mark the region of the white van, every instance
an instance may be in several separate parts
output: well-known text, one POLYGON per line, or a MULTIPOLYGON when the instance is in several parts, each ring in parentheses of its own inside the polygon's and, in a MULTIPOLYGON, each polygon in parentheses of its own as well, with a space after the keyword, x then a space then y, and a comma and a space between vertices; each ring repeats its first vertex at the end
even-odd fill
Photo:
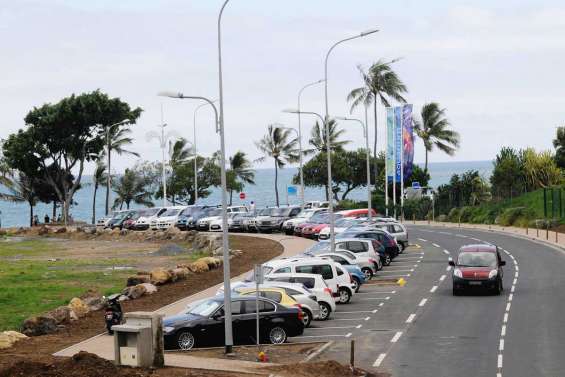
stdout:
POLYGON ((182 211, 188 207, 186 206, 175 206, 173 207, 167 207, 165 211, 158 217, 152 220, 150 225, 151 229, 156 230, 160 229, 163 230, 172 227, 174 227, 182 211))
POLYGON ((337 270, 336 264, 332 259, 313 258, 291 258, 274 260, 263 264, 265 274, 295 273, 320 274, 332 291, 332 295, 336 301, 342 301, 340 298, 342 293, 350 297, 354 294, 350 284, 344 285, 340 285, 340 281, 344 282, 337 270))
POLYGON ((166 211, 166 208, 158 207, 152 207, 154 208, 149 208, 141 210, 140 216, 136 221, 133 227, 136 230, 146 230, 150 228, 151 222, 159 217, 162 213, 166 211))

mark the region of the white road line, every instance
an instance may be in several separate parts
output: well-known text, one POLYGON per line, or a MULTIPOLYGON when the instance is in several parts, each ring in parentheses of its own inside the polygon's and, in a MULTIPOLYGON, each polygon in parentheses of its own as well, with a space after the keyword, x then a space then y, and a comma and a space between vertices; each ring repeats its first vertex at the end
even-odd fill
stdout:
POLYGON ((292 339, 309 338, 317 338, 336 337, 348 337, 345 335, 329 334, 331 335, 306 335, 293 337, 292 339))
POLYGON ((366 321, 370 320, 371 317, 367 316, 367 318, 366 316, 364 320, 366 321))
POLYGON ((359 329, 363 326, 360 324, 356 326, 356 329, 359 329))
POLYGON ((514 293, 515 289, 515 285, 512 285, 511 290, 512 293, 514 293))
POLYGON ((374 313, 375 313, 379 310, 377 309, 375 309, 371 312, 374 313))
POLYGON ((479 239, 474 237, 469 237, 471 239, 479 242, 483 242, 479 239))
POLYGON ((516 271, 515 274, 515 278, 518 278, 519 274, 519 271, 516 271))
POLYGON ((443 251, 446 255, 450 255, 450 252, 448 250, 444 249, 443 251))
POLYGON ((506 312, 509 312, 510 310, 511 304, 512 303, 508 302, 506 308, 506 312))
POLYGON ((446 275, 442 275, 439 280, 439 281, 443 281, 446 277, 446 275))
POLYGON ((417 239, 423 242, 427 242, 427 240, 425 239, 419 238, 417 239))
POLYGON ((410 314, 406 321, 406 323, 412 323, 412 322, 414 319, 416 315, 414 314, 410 314))
POLYGON ((519 267, 517 263, 515 266, 515 270, 518 271, 519 271, 519 267))
POLYGON ((469 238, 467 236, 459 234, 457 234, 454 236, 461 238, 469 238))
POLYGON ((439 248, 440 246, 438 244, 434 243, 432 243, 432 245, 439 248))
POLYGON ((499 350, 499 351, 503 351, 504 349, 504 339, 500 339, 499 350))
POLYGON ((501 331, 501 335, 502 337, 506 335, 506 325, 503 325, 501 331))
POLYGON ((430 289, 430 293, 433 293, 437 290, 438 286, 434 286, 430 289))
POLYGON ((391 340, 392 343, 396 343, 402 335, 402 332, 396 332, 396 333, 391 340))
POLYGON ((333 326, 331 327, 311 327, 308 329, 313 330, 319 330, 336 329, 350 329, 357 328, 354 326, 333 326))
POLYGON ((418 306, 422 307, 423 306, 427 303, 427 299, 425 298, 421 300, 418 306))
POLYGON ((504 355, 500 354, 498 356, 497 364, 498 368, 502 368, 503 364, 503 356, 504 355))
POLYGON ((373 313, 377 312, 374 310, 368 311, 370 310, 364 311, 360 310, 362 311, 337 311, 333 313, 334 315, 339 314, 349 314, 366 313, 373 313))
POLYGON ((511 293, 508 298, 508 300, 510 303, 513 299, 513 293, 511 293))
POLYGON ((508 321, 508 313, 506 313, 504 314, 503 323, 507 323, 508 321))
POLYGON ((347 338, 351 337, 352 333, 351 332, 347 334, 344 336, 347 338))
POLYGON ((386 356, 386 353, 381 353, 373 364, 373 367, 379 367, 383 361, 386 356))
POLYGON ((517 281, 517 278, 514 278, 513 283, 513 285, 516 285, 517 281))
POLYGON ((510 255, 510 253, 506 250, 502 250, 508 255, 510 255))
POLYGON ((383 306, 385 304, 381 302, 379 305, 379 306, 383 306))
POLYGON ((502 377, 502 374, 501 373, 497 373, 496 377, 502 377))
POLYGON ((446 271, 450 271, 452 266, 447 266, 446 271))

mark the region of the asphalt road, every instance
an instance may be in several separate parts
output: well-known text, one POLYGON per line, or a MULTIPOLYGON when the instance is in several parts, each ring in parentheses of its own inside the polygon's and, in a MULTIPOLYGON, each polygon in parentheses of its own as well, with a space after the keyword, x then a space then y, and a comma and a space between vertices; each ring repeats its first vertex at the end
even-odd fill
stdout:
POLYGON ((349 362, 349 340, 356 339, 356 365, 388 371, 395 377, 406 376, 497 376, 527 377, 536 376, 561 376, 565 375, 565 298, 564 286, 565 252, 543 244, 493 232, 419 226, 409 228, 411 242, 422 247, 403 254, 381 275, 391 275, 393 270, 408 270, 397 274, 406 274, 407 284, 403 287, 390 287, 364 286, 348 305, 339 306, 334 320, 315 324, 323 329, 309 329, 304 332, 307 340, 336 340, 323 356, 349 362), (504 291, 501 295, 477 294, 452 297, 451 273, 447 264, 449 256, 455 256, 462 245, 482 242, 495 244, 503 249, 503 259, 507 261, 504 271, 504 291))

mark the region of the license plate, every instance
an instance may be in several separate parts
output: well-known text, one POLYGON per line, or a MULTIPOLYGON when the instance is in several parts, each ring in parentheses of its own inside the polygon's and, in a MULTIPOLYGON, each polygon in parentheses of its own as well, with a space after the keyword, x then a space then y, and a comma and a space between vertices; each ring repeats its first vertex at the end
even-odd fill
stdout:
POLYGON ((107 320, 111 320, 113 317, 113 315, 111 314, 107 314, 106 317, 107 320))
POLYGON ((480 281, 471 281, 470 280, 469 285, 482 285, 482 282, 480 281))

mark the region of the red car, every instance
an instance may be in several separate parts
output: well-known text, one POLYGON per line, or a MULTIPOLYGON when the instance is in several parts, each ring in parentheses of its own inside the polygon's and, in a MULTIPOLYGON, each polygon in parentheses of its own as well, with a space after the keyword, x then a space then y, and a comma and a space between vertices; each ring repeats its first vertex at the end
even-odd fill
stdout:
POLYGON ((326 213, 320 213, 313 216, 306 222, 295 226, 294 229, 294 234, 297 236, 305 236, 303 233, 304 230, 307 229, 307 234, 311 234, 311 230, 310 228, 319 224, 325 224, 328 220, 329 222, 329 215, 326 213))
POLYGON ((457 295, 464 290, 476 288, 485 289, 500 295, 503 289, 503 271, 502 267, 507 263, 502 260, 498 247, 494 245, 480 244, 475 245, 468 245, 461 247, 456 261, 450 260, 448 265, 453 266, 453 295, 457 295))

